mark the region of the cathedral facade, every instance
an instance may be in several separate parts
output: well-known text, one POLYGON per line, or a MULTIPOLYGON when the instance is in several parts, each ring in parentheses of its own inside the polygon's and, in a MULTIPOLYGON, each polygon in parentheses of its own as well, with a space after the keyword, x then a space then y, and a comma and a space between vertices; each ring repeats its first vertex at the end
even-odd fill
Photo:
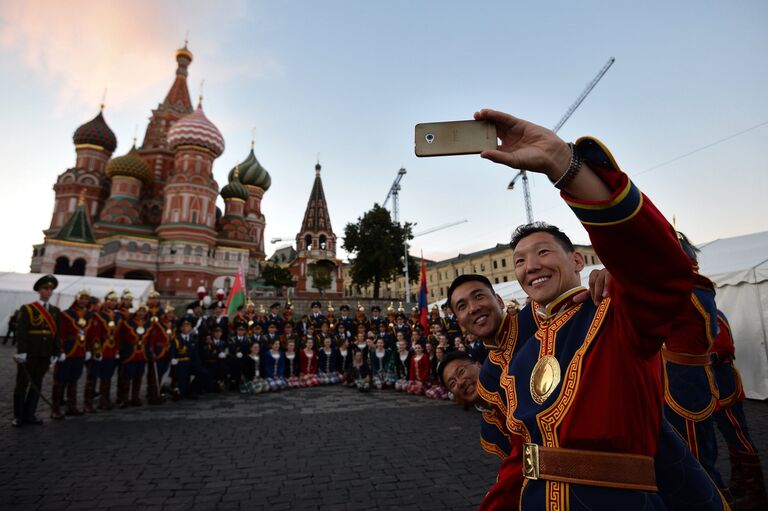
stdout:
POLYGON ((261 210, 261 200, 271 184, 271 177, 255 156, 253 148, 244 160, 229 172, 228 181, 221 189, 213 177, 213 162, 224 152, 225 144, 221 131, 204 115, 201 97, 196 109, 191 103, 186 77, 193 57, 186 45, 176 52, 177 67, 174 81, 165 99, 153 110, 141 146, 134 145, 126 154, 112 157, 118 143, 102 112, 76 130, 73 137, 76 155, 75 165, 59 175, 54 187, 55 203, 50 226, 45 230, 43 243, 33 246, 31 272, 154 280, 156 289, 165 295, 193 295, 200 285, 208 289, 228 286, 228 282, 242 265, 250 282, 259 278, 261 262, 265 260, 264 241, 265 218, 261 210), (215 204, 220 194, 226 204, 224 213, 215 204))

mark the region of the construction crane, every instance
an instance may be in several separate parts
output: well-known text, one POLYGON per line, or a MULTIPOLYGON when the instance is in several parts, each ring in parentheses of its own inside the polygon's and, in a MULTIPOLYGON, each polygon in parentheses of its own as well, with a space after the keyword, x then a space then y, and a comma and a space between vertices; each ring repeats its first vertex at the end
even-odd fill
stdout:
POLYGON ((389 191, 382 205, 385 209, 390 198, 393 200, 392 217, 395 223, 399 223, 399 192, 401 189, 400 182, 406 173, 406 169, 402 167, 398 170, 398 174, 389 191))
MULTIPOLYGON (((557 123, 552 130, 556 134, 581 104, 605 74, 615 61, 615 57, 610 57, 607 62, 594 78, 586 87, 557 123)), ((508 189, 512 190, 518 179, 522 178, 524 198, 528 223, 533 223, 532 205, 529 186, 529 182, 526 170, 520 170, 508 185, 508 189)))

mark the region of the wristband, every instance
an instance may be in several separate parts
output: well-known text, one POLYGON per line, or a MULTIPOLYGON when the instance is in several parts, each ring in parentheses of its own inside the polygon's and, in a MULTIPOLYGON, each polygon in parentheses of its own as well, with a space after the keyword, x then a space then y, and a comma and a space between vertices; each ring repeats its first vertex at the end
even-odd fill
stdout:
POLYGON ((582 165, 582 161, 578 153, 576 146, 572 143, 567 143, 571 150, 571 158, 569 166, 561 176, 556 181, 552 181, 555 188, 562 190, 567 187, 569 183, 573 180, 578 173, 582 165))

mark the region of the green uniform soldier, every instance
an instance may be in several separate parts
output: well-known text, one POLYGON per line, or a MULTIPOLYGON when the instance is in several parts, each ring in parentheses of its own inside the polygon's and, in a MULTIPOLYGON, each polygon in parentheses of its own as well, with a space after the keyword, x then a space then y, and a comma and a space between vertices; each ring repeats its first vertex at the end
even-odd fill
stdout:
POLYGON ((14 417, 12 425, 18 427, 27 424, 37 425, 42 424, 42 420, 38 419, 35 414, 44 375, 48 371, 51 357, 59 354, 58 337, 60 318, 60 310, 48 302, 59 281, 51 274, 42 277, 35 283, 33 289, 39 293, 39 300, 22 306, 18 313, 16 330, 17 346, 17 355, 13 356, 17 364, 17 376, 14 394, 14 417))

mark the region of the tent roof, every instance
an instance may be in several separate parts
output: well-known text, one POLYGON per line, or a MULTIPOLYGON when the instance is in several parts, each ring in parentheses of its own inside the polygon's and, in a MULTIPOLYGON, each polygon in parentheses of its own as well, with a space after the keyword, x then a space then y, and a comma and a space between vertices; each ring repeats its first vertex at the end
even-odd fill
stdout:
POLYGON ((757 283, 768 279, 768 231, 763 231, 746 235, 728 238, 719 239, 697 246, 700 250, 699 259, 700 273, 710 278, 719 286, 730 285, 737 285, 743 282, 757 283))

